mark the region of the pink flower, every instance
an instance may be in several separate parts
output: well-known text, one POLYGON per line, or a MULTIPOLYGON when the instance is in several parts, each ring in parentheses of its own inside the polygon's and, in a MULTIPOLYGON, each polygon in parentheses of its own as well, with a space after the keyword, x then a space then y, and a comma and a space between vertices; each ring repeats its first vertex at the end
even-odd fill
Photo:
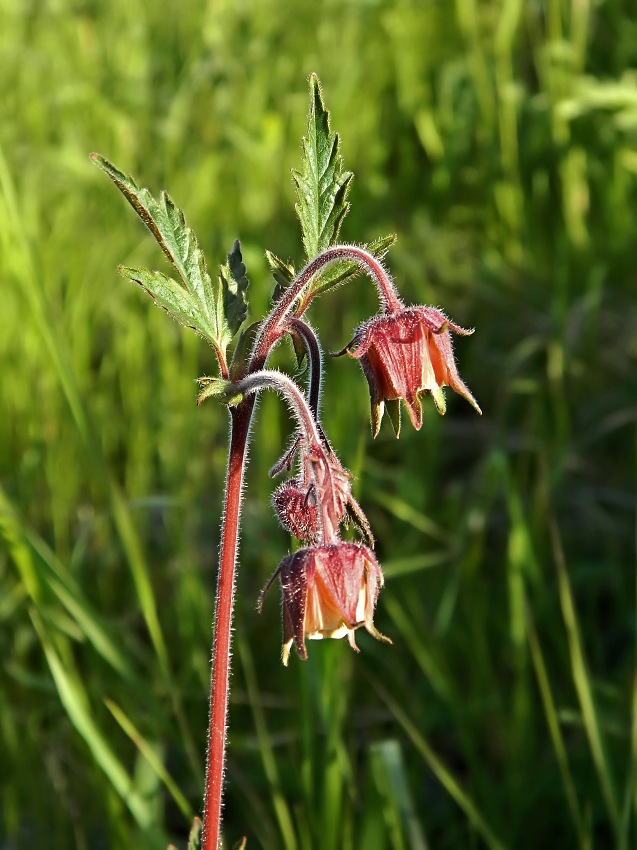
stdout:
POLYGON ((450 330, 463 336, 474 332, 457 326, 434 307, 406 307, 391 314, 376 316, 359 326, 352 341, 340 354, 347 352, 352 358, 359 359, 369 385, 371 401, 372 436, 377 436, 386 403, 389 415, 397 437, 400 431, 400 399, 405 402, 413 426, 419 431, 423 422, 420 397, 430 391, 439 413, 445 414, 446 406, 442 387, 449 386, 468 401, 481 414, 480 408, 471 393, 458 374, 453 354, 450 330))
POLYGON ((283 664, 287 666, 293 641, 301 658, 306 661, 305 639, 340 638, 346 636, 351 647, 358 651, 353 633, 361 625, 377 639, 390 643, 389 639, 377 631, 373 623, 373 616, 379 590, 383 583, 382 571, 372 551, 362 544, 338 542, 333 544, 304 548, 285 558, 262 592, 259 601, 259 610, 265 594, 275 579, 280 576, 283 595, 284 642, 282 649, 283 664))

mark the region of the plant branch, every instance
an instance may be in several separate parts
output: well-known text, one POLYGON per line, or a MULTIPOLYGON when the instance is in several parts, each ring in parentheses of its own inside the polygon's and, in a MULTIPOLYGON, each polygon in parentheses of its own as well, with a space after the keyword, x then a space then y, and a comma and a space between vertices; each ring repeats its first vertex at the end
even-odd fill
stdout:
POLYGON ((251 397, 230 410, 231 422, 230 448, 228 462, 215 609, 210 700, 210 718, 208 735, 202 845, 202 850, 218 850, 220 842, 221 808, 225 760, 232 622, 235 585, 235 569, 238 550, 239 527, 243 481, 246 463, 246 449, 255 399, 251 397))
POLYGON ((288 321, 288 328, 290 332, 298 335, 302 339, 305 346, 308 362, 309 374, 308 403, 315 420, 318 424, 320 400, 321 395, 323 362, 322 353, 316 333, 306 321, 291 316, 288 321))
POLYGON ((308 445, 321 446, 322 442, 322 437, 312 411, 309 406, 303 393, 295 382, 285 374, 276 370, 261 370, 250 374, 233 386, 236 391, 246 396, 264 389, 272 389, 281 395, 287 402, 292 413, 297 421, 302 437, 306 440, 308 445))
MULTIPOLYGON (((393 281, 380 262, 366 250, 353 245, 338 245, 328 248, 307 264, 297 277, 283 293, 264 321, 254 346, 249 372, 253 372, 262 368, 272 347, 285 332, 285 319, 290 314, 295 303, 301 298, 317 275, 328 265, 339 261, 348 260, 356 263, 372 280, 376 287, 383 311, 388 314, 396 312, 404 307, 398 295, 393 281)), ((308 297, 295 314, 298 319, 308 309, 312 299, 308 297)))

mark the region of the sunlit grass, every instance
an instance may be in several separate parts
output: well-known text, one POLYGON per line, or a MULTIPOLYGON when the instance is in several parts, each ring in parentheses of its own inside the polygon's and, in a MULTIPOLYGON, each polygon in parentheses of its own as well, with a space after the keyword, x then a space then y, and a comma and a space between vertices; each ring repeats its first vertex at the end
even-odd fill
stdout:
MULTIPOLYGON (((249 469, 239 582, 225 821, 228 847, 246 833, 249 846, 305 850, 500 847, 632 847, 636 839, 635 610, 635 441, 637 242, 637 28, 630 3, 349 2, 322 12, 314 6, 190 2, 186 8, 132 1, 30 4, 6 0, 0 11, 3 119, 0 125, 0 642, 0 839, 21 846, 159 848, 187 842, 188 814, 201 806, 213 592, 227 432, 223 409, 195 407, 196 377, 214 370, 213 352, 170 321, 116 272, 117 263, 161 267, 162 257, 132 213, 87 159, 97 149, 155 190, 165 187, 186 212, 214 268, 239 236, 250 276, 253 317, 262 315, 272 292, 262 251, 302 260, 289 169, 299 165, 309 71, 318 71, 354 182, 343 237, 360 242, 396 230, 388 261, 407 300, 439 305, 476 334, 456 344, 458 367, 485 412, 481 420, 454 397, 443 420, 428 407, 420 434, 405 428, 398 443, 385 425, 374 445, 368 437, 366 384, 353 360, 328 361, 323 420, 374 528, 388 584, 379 602, 378 627, 395 641, 391 648, 361 637, 359 657, 340 642, 311 643, 309 662, 280 668, 280 606, 273 595, 258 616, 256 595, 290 545, 269 510, 269 470, 291 430, 284 410, 274 397, 260 402, 249 469)), ((311 317, 330 351, 344 347, 357 323, 376 310, 372 289, 362 280, 318 303, 311 317)))

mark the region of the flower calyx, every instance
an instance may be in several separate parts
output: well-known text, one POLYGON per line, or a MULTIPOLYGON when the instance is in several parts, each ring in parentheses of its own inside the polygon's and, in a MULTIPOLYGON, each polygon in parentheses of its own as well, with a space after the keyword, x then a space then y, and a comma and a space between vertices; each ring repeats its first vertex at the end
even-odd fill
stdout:
POLYGON ((340 356, 346 353, 359 360, 370 390, 372 434, 376 438, 386 407, 397 438, 400 433, 400 400, 405 403, 411 421, 416 431, 422 427, 422 411, 420 398, 428 392, 432 395, 439 414, 445 414, 446 408, 443 387, 447 386, 463 397, 481 414, 480 407, 458 373, 454 358, 450 331, 460 335, 470 335, 474 331, 460 327, 434 307, 412 306, 374 317, 358 327, 351 342, 334 356, 340 356))

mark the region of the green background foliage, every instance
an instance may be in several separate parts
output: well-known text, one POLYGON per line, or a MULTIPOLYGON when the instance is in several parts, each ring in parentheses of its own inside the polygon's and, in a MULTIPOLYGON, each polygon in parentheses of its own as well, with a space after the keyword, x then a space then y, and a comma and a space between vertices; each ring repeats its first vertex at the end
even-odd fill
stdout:
MULTIPOLYGON (((249 847, 309 850, 439 848, 633 847, 637 838, 635 682, 635 467, 637 279, 637 17, 629 0, 485 0, 298 3, 214 0, 165 5, 141 0, 4 0, 0 4, 1 90, 0 162, 0 843, 9 847, 164 849, 170 840, 183 847, 202 794, 212 607, 227 433, 226 411, 211 403, 197 410, 195 377, 215 372, 213 349, 169 319, 116 271, 118 263, 158 269, 163 259, 148 232, 87 156, 96 149, 157 194, 166 187, 196 233, 213 271, 238 237, 251 281, 249 322, 264 314, 273 287, 263 250, 301 266, 303 254, 289 169, 299 169, 310 71, 318 72, 352 181, 342 238, 362 242, 397 231, 388 261, 407 302, 436 304, 477 333, 455 345, 461 372, 486 414, 481 419, 457 397, 441 419, 428 402, 422 432, 405 429, 398 443, 386 422, 375 444, 368 437, 367 389, 355 362, 328 361, 323 423, 343 462, 357 474, 356 493, 374 528, 386 580, 376 625, 395 640, 392 648, 361 636, 359 657, 342 642, 311 643, 308 663, 280 667, 280 610, 273 596, 257 616, 257 594, 291 544, 272 517, 268 468, 278 459, 291 427, 276 397, 260 402, 249 469, 238 589, 225 825, 228 847, 246 833, 249 847)), ((339 350, 376 307, 373 288, 362 279, 319 300, 310 313, 328 350, 339 350)), ((294 367, 290 348, 279 353, 279 365, 294 367)))

